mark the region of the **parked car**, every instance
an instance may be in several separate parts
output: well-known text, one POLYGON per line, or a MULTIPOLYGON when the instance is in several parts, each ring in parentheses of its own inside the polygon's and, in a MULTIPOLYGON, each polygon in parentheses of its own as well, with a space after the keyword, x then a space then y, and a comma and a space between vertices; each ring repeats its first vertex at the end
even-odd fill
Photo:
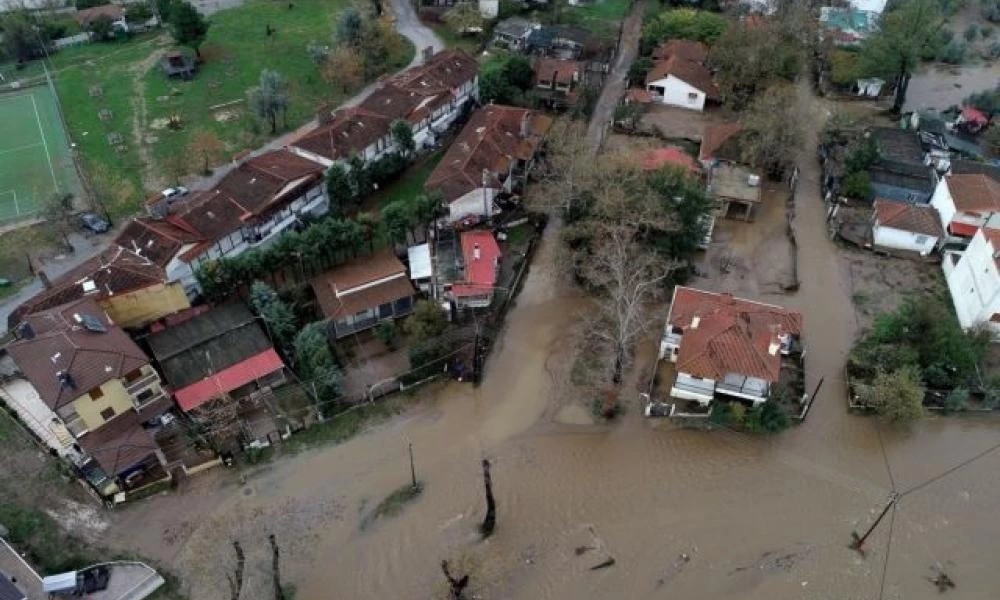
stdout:
POLYGON ((164 189, 161 193, 163 197, 169 202, 173 202, 189 194, 189 189, 183 186, 177 186, 164 189))
POLYGON ((107 220, 96 214, 91 212, 83 212, 80 216, 81 225, 87 230, 97 234, 104 233, 110 230, 110 224, 107 220))

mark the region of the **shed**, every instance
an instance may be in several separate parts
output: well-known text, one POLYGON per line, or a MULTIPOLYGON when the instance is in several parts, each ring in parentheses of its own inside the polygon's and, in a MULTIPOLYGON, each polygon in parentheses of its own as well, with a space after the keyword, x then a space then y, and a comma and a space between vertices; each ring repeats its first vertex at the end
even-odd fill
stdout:
POLYGON ((410 274, 410 278, 422 291, 428 292, 433 272, 430 249, 430 245, 426 243, 415 246, 408 247, 408 261, 410 274))
POLYGON ((171 77, 179 77, 183 79, 191 79, 194 75, 197 69, 197 64, 195 58, 185 53, 177 51, 173 51, 166 54, 160 61, 160 66, 166 76, 171 77))
POLYGON ((749 222, 752 217, 754 206, 761 203, 761 177, 746 167, 729 163, 720 163, 712 168, 710 173, 709 190, 720 202, 722 216, 730 217, 730 210, 734 205, 740 207, 743 211, 742 219, 749 222))

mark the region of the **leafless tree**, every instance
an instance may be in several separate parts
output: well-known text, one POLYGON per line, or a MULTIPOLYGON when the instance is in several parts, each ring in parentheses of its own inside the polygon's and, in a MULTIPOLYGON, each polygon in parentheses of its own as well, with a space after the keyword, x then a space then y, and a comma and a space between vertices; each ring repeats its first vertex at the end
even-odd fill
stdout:
POLYGON ((244 434, 244 429, 239 402, 228 396, 211 400, 197 409, 195 420, 202 424, 204 434, 214 450, 221 451, 227 449, 244 434))
POLYGON ((280 550, 274 534, 270 534, 268 538, 272 551, 272 568, 274 592, 274 596, 275 600, 285 600, 284 592, 281 584, 280 573, 280 550))
POLYGON ((582 194, 596 182, 594 150, 588 145, 586 138, 586 126, 578 122, 558 122, 551 132, 546 142, 545 158, 536 173, 541 181, 542 193, 532 195, 533 208, 541 210, 559 208, 569 211, 582 194))
POLYGON ((491 464, 488 459, 483 459, 482 463, 487 509, 484 520, 480 527, 480 532, 485 539, 493 533, 496 523, 496 502, 493 494, 491 472, 490 473, 491 464))
POLYGON ((469 583, 469 576, 467 575, 457 579, 452 575, 449 568, 449 564, 447 560, 441 560, 441 568, 443 573, 449 584, 451 597, 454 600, 461 600, 464 596, 464 592, 469 583))
POLYGON ((233 575, 226 574, 229 583, 231 594, 231 600, 239 600, 242 590, 244 582, 245 560, 244 552, 238 540, 233 540, 233 546, 237 561, 233 575))

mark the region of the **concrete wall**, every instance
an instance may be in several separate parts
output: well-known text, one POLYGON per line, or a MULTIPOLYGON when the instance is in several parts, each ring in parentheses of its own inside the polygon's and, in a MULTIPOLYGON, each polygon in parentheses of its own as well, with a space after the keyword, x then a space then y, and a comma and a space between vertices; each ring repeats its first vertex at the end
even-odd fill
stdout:
POLYGON ((663 104, 672 105, 699 111, 703 110, 707 95, 702 91, 669 74, 666 78, 655 81, 647 85, 647 89, 657 95, 656 101, 663 104), (662 96, 659 96, 659 89, 662 89, 662 96))
POLYGON ((102 394, 101 398, 93 399, 88 392, 82 395, 73 402, 73 407, 88 429, 92 431, 97 429, 105 424, 106 420, 100 413, 109 407, 114 410, 115 416, 134 409, 132 400, 121 381, 114 379, 106 382, 99 388, 102 394))
POLYGON ((938 241, 937 237, 924 235, 880 225, 876 222, 873 228, 873 241, 876 246, 918 252, 924 257, 933 251, 938 241))
POLYGON ((980 231, 973 238, 968 247, 954 267, 945 268, 946 279, 960 325, 964 328, 969 328, 988 321, 994 313, 1000 312, 1000 272, 993 257, 995 250, 980 231))

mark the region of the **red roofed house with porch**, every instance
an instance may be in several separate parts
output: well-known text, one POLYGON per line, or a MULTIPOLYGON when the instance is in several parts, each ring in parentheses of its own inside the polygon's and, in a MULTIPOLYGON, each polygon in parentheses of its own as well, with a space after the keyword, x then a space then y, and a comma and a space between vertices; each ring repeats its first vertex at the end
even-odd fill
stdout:
POLYGON ((1000 337, 1000 230, 984 227, 976 231, 964 252, 945 251, 942 266, 959 323, 965 329, 981 326, 987 326, 995 338, 1000 337))
POLYGON ((783 357, 801 352, 802 314, 777 306, 677 285, 660 345, 659 359, 674 362, 677 374, 669 395, 680 400, 693 400, 706 407, 718 395, 748 401, 756 405, 767 401, 771 387, 780 381, 783 357))
POLYGON ((489 307, 493 299, 501 256, 501 250, 491 231, 487 230, 474 230, 461 233, 461 243, 463 259, 464 273, 452 286, 451 293, 458 308, 484 308, 489 307))
POLYGON ((942 225, 948 235, 947 244, 967 245, 979 228, 992 224, 1000 227, 995 219, 1000 213, 1000 183, 987 174, 981 173, 947 175, 939 181, 929 203, 939 212, 942 225))

